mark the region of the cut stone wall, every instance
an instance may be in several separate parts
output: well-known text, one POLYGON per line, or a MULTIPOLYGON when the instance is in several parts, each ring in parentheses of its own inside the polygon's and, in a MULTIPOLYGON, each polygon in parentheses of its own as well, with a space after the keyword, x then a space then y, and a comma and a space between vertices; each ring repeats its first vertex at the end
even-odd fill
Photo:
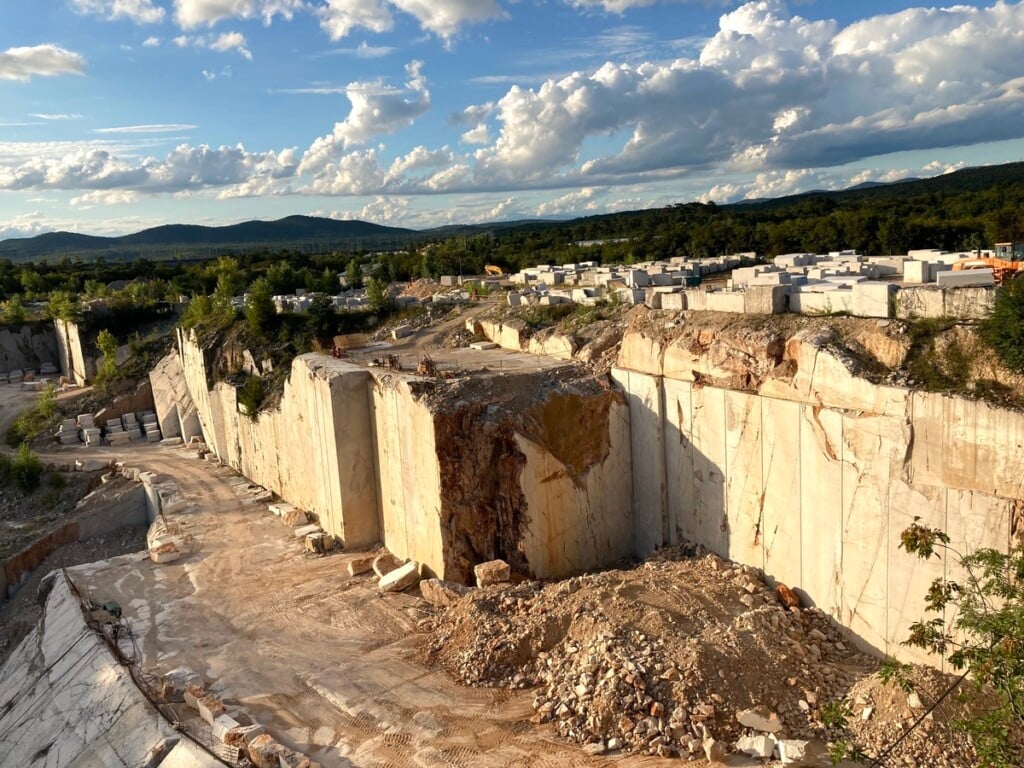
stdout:
POLYGON ((84 344, 86 343, 79 325, 73 322, 56 319, 54 325, 56 336, 56 341, 58 364, 63 374, 74 383, 83 385, 96 374, 95 362, 87 357, 84 344))
POLYGON ((53 326, 47 323, 30 323, 21 325, 0 326, 0 373, 27 369, 38 371, 43 363, 59 364, 57 340, 53 326))
POLYGON ((181 737, 140 692, 126 668, 116 661, 101 636, 86 625, 78 598, 73 593, 63 572, 55 571, 45 601, 44 617, 0 668, 0 699, 5 703, 4 716, 0 721, 0 738, 5 766, 43 765, 55 768, 74 768, 78 766, 157 766, 165 764, 165 758, 181 737))
MULTIPOLYGON (((208 444, 220 459, 289 502, 318 515, 322 526, 352 549, 381 541, 398 556, 423 562, 426 571, 448 580, 471 581, 473 565, 497 558, 507 559, 519 572, 542 578, 557 577, 613 563, 634 553, 629 409, 620 393, 593 380, 552 383, 550 372, 466 378, 437 389, 433 381, 393 372, 371 371, 333 358, 309 354, 296 358, 278 408, 251 419, 238 411, 236 387, 223 382, 208 384, 209 360, 192 337, 180 333, 182 376, 194 401, 208 444)), ((160 389, 174 377, 154 377, 156 401, 168 401, 172 395, 160 389)))
MULTIPOLYGON (((899 549, 900 533, 919 515, 923 523, 945 529, 960 552, 988 546, 1005 551, 1010 546, 1014 516, 1024 495, 1024 460, 1016 448, 1024 439, 1024 416, 972 401, 878 386, 852 376, 843 361, 816 346, 808 336, 792 339, 786 348, 786 376, 764 375, 748 381, 750 392, 706 385, 706 376, 727 379, 711 348, 690 352, 634 334, 627 337, 620 361, 644 370, 618 369, 612 377, 628 397, 632 411, 634 463, 634 515, 661 538, 637 538, 645 550, 682 539, 697 542, 732 560, 764 569, 767 575, 789 585, 849 629, 865 646, 909 660, 935 663, 935 659, 901 645, 912 622, 925 617, 923 598, 931 581, 950 565, 938 560, 922 562, 899 549)), ((774 359, 766 349, 759 357, 774 359)))
MULTIPOLYGON (((221 460, 295 505, 317 515, 323 528, 351 548, 373 545, 380 539, 375 476, 375 460, 369 410, 369 372, 343 361, 314 354, 296 357, 278 409, 261 413, 254 419, 239 411, 235 387, 221 382, 209 389, 205 354, 192 338, 180 332, 179 339, 183 375, 203 429, 207 444, 221 460)), ((168 400, 158 385, 155 391, 158 402, 168 400)))
POLYGON ((149 376, 154 402, 154 406, 162 436, 166 438, 181 437, 186 443, 194 436, 202 437, 202 429, 197 411, 187 384, 180 354, 176 350, 171 352, 154 367, 149 376))

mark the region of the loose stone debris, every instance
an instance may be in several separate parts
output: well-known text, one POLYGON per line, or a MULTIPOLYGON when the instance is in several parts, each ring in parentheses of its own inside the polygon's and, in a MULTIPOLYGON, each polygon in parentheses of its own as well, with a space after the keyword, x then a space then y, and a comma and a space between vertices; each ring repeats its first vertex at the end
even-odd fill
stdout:
MULTIPOLYGON (((421 592, 439 611, 427 651, 428 661, 440 663, 467 686, 535 688, 533 722, 552 723, 558 732, 594 755, 620 751, 656 756, 723 761, 730 752, 787 765, 829 765, 826 742, 839 737, 822 723, 822 707, 830 702, 853 700, 856 714, 871 704, 885 710, 854 729, 869 749, 882 750, 910 723, 906 694, 897 703, 908 712, 906 719, 891 700, 882 701, 881 690, 892 693, 876 676, 877 660, 853 649, 826 615, 817 609, 790 605, 792 592, 767 586, 757 570, 724 562, 712 554, 697 558, 683 549, 666 550, 632 570, 606 571, 550 584, 528 582, 481 587, 461 596, 435 582, 422 582, 421 592)), ((968 768, 976 764, 970 739, 952 729, 950 717, 939 717, 895 754, 892 765, 968 768)), ((946 680, 941 674, 921 668, 922 679, 946 680)))

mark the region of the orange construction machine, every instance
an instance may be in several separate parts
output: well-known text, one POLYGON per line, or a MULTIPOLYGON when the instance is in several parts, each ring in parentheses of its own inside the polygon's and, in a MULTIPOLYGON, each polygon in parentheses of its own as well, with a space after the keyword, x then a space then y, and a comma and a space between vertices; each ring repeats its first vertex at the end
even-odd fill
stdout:
POLYGON ((1017 261, 987 257, 975 257, 961 260, 953 264, 952 271, 961 271, 977 269, 992 269, 995 283, 1001 285, 1008 279, 1024 273, 1024 261, 1017 261))

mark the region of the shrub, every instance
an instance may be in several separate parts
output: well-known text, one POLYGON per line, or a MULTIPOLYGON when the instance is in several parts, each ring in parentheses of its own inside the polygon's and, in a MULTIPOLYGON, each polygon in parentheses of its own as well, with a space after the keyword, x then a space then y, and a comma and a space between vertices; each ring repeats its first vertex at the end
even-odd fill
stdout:
POLYGON ((42 432, 53 419, 56 412, 56 389, 50 384, 43 392, 40 398, 34 406, 23 413, 8 430, 7 441, 12 448, 32 441, 42 432))
POLYGON ((255 419, 263 403, 266 396, 266 391, 262 378, 255 376, 250 376, 238 390, 237 397, 238 404, 243 408, 245 412, 251 419, 255 419))
POLYGON ((1007 282, 997 293, 992 314, 981 323, 981 336, 993 348, 1003 364, 1016 373, 1024 373, 1024 278, 1016 278, 1007 282))
POLYGON ((12 482, 25 494, 31 494, 39 485, 39 479, 43 473, 43 466, 35 452, 29 447, 28 443, 23 442, 18 448, 14 458, 10 460, 8 471, 12 482))

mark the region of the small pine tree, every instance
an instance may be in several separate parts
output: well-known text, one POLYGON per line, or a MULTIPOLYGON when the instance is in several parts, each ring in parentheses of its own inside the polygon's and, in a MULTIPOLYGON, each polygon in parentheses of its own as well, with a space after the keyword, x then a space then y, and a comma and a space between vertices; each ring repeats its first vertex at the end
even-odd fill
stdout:
POLYGON ((259 278, 250 286, 248 300, 245 310, 245 316, 247 327, 253 335, 265 336, 276 311, 273 301, 270 283, 266 278, 259 278))
POLYGON ((103 361, 99 374, 100 381, 105 381, 112 377, 116 372, 117 368, 116 355, 118 347, 117 340, 109 330, 105 329, 98 334, 97 341, 97 346, 103 357, 103 361))

